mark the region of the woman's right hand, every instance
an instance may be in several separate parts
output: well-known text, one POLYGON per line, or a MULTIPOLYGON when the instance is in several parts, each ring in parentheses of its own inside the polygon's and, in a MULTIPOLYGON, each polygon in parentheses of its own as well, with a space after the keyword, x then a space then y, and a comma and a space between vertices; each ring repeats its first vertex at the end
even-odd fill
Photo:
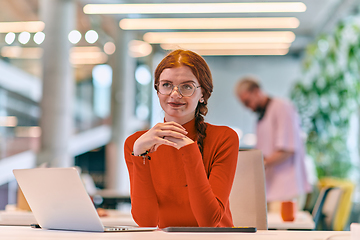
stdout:
POLYGON ((136 140, 133 147, 134 155, 137 156, 144 153, 148 150, 155 151, 161 145, 167 145, 171 146, 176 147, 176 143, 164 138, 171 137, 180 139, 185 137, 188 133, 184 127, 179 124, 175 122, 166 122, 164 123, 159 123, 145 133, 136 140))

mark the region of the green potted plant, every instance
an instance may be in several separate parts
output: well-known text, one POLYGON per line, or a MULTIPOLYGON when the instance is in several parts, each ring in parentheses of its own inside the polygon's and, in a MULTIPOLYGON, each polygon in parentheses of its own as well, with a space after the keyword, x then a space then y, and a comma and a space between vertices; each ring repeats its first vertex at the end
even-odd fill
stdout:
POLYGON ((307 47, 303 65, 303 77, 295 85, 290 96, 298 109, 301 117, 304 130, 307 134, 306 146, 308 154, 313 157, 319 178, 327 176, 342 178, 347 178, 350 171, 354 166, 350 158, 349 150, 347 144, 350 129, 350 117, 359 110, 360 87, 360 16, 351 16, 340 22, 332 34, 323 34, 313 43, 307 47))

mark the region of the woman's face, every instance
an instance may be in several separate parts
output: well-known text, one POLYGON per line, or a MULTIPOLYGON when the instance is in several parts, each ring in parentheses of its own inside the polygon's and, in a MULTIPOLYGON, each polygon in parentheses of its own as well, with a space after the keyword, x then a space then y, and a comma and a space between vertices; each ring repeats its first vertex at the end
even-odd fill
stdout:
POLYGON ((159 78, 159 84, 165 84, 167 87, 170 83, 174 86, 173 90, 170 95, 164 95, 158 92, 159 101, 161 106, 165 113, 165 121, 174 121, 180 124, 184 124, 192 120, 195 116, 195 111, 198 104, 203 95, 202 94, 200 85, 198 81, 194 75, 189 67, 185 66, 180 67, 172 68, 168 68, 164 69, 159 78), (185 97, 181 95, 178 89, 178 85, 184 83, 195 84, 195 92, 191 96, 185 97))

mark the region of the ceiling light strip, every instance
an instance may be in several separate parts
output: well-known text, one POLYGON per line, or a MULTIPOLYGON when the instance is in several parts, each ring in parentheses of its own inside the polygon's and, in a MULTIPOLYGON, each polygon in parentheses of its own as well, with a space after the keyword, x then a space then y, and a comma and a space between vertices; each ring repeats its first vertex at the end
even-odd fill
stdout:
POLYGON ((230 50, 198 50, 194 49, 193 51, 194 51, 203 56, 246 56, 275 55, 285 55, 287 54, 289 50, 287 49, 264 49, 258 50, 260 49, 252 49, 242 50, 236 49, 230 50))
POLYGON ((88 52, 92 53, 97 52, 102 52, 102 51, 99 47, 95 46, 81 46, 77 47, 72 47, 70 51, 71 53, 76 52, 76 53, 81 52, 88 52))
POLYGON ((243 13, 266 12, 302 12, 306 11, 306 5, 301 2, 263 2, 261 3, 175 3, 153 4, 88 4, 84 6, 83 11, 87 14, 176 14, 199 13, 243 13))
POLYGON ((23 22, 0 22, 0 33, 15 32, 39 32, 43 31, 45 27, 45 23, 41 21, 25 21, 23 22))
POLYGON ((154 44, 167 43, 177 44, 184 43, 267 43, 292 43, 295 39, 295 34, 290 31, 275 31, 257 32, 252 32, 149 32, 144 34, 143 39, 147 42, 154 44))
POLYGON ((298 19, 294 17, 265 17, 261 18, 142 18, 134 19, 128 18, 122 19, 119 23, 120 28, 127 30, 138 30, 161 29, 258 29, 281 28, 297 28, 300 23, 298 19))
POLYGON ((99 47, 93 46, 87 46, 85 47, 75 47, 71 48, 70 53, 70 57, 69 59, 72 64, 77 65, 84 65, 101 64, 105 63, 108 59, 107 55, 104 53, 102 51, 99 47))
POLYGON ((42 57, 43 53, 43 49, 39 47, 31 47, 23 48, 19 46, 5 46, 1 48, 1 56, 10 58, 15 59, 39 59, 42 57))
POLYGON ((289 48, 291 44, 289 43, 239 43, 241 44, 233 43, 228 44, 214 43, 204 43, 198 44, 194 43, 196 44, 160 44, 161 48, 165 49, 166 50, 182 49, 186 49, 193 50, 193 49, 200 50, 210 50, 214 49, 221 50, 227 50, 240 49, 238 50, 247 49, 287 49, 289 48))

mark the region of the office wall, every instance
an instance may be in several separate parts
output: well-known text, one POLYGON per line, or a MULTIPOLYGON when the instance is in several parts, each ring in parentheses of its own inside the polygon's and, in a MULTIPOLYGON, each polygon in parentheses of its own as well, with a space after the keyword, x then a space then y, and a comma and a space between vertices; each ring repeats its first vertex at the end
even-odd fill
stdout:
MULTIPOLYGON (((255 133, 256 115, 240 104, 234 93, 234 88, 236 83, 241 76, 248 74, 252 74, 256 75, 260 78, 260 82, 264 90, 272 96, 276 96, 285 98, 289 97, 291 89, 295 81, 297 81, 301 75, 301 58, 290 55, 288 56, 265 56, 243 57, 205 57, 212 71, 214 83, 214 91, 209 101, 209 112, 206 117, 206 121, 214 124, 225 125, 235 128, 239 128, 244 134, 255 133)), ((242 140, 240 145, 245 146, 242 140)))

